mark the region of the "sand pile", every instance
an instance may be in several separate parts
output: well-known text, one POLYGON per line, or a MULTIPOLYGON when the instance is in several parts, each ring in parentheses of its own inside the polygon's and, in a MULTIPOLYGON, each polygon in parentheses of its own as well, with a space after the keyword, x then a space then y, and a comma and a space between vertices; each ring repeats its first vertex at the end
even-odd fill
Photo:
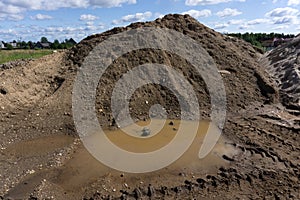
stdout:
MULTIPOLYGON (((84 59, 93 48, 111 35, 119 33, 123 31, 144 27, 156 27, 172 29, 182 33, 192 38, 204 48, 213 59, 220 71, 224 72, 222 75, 226 90, 228 105, 227 109, 231 112, 236 112, 249 106, 248 105, 270 103, 276 101, 277 95, 275 90, 272 85, 271 80, 265 72, 258 65, 257 60, 261 55, 249 44, 241 40, 223 35, 206 27, 188 15, 178 15, 168 15, 161 19, 158 19, 152 22, 140 23, 135 23, 123 28, 115 28, 103 33, 90 36, 83 40, 68 53, 67 62, 73 65, 80 67, 84 59)), ((147 63, 154 63, 165 64, 181 71, 186 78, 193 86, 199 100, 200 108, 204 117, 209 115, 210 102, 209 95, 202 77, 198 74, 194 68, 181 57, 165 52, 154 50, 138 50, 140 51, 131 52, 118 59, 115 63, 110 66, 106 72, 101 78, 98 89, 98 94, 96 108, 104 113, 104 119, 100 119, 101 124, 106 124, 105 120, 111 120, 111 112, 109 106, 111 93, 118 79, 131 68, 147 63), (100 100, 100 93, 102 102, 100 100)), ((134 102, 132 116, 138 119, 147 117, 150 106, 157 103, 165 106, 168 112, 170 119, 178 115, 178 103, 174 96, 167 90, 160 86, 149 85, 141 88, 135 92, 132 98, 134 102), (166 95, 170 98, 166 102, 166 95), (148 104, 144 104, 147 100, 148 104)))
POLYGON ((280 46, 264 55, 261 61, 262 65, 275 79, 277 84, 280 89, 280 95, 281 101, 287 108, 294 109, 300 109, 300 35, 291 41, 280 46))

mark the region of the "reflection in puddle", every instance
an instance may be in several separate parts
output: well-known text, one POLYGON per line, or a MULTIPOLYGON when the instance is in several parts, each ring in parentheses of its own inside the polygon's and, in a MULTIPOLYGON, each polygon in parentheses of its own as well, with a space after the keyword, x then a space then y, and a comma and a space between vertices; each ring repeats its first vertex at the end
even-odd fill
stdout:
POLYGON ((222 158, 223 153, 229 156, 233 156, 236 152, 234 147, 226 143, 225 137, 219 137, 219 130, 209 121, 204 121, 196 122, 192 121, 166 120, 152 119, 151 128, 149 128, 149 121, 141 121, 136 124, 141 127, 137 130, 137 126, 130 126, 126 127, 126 133, 120 129, 112 131, 105 131, 106 135, 110 140, 112 142, 119 147, 127 151, 137 153, 144 153, 158 150, 172 141, 176 135, 179 128, 179 126, 184 126, 186 131, 185 135, 187 136, 190 132, 194 131, 194 127, 198 125, 197 134, 192 144, 182 157, 177 160, 173 165, 177 167, 183 166, 188 167, 207 168, 211 166, 227 163, 222 158), (216 144, 208 154, 208 155, 201 159, 199 159, 199 151, 206 135, 210 136, 207 146, 211 145, 217 140, 216 144), (147 137, 144 137, 144 131, 149 130, 147 137), (134 133, 136 137, 132 137, 134 133))
MULTIPOLYGON (((222 135, 207 156, 201 159, 199 157, 199 151, 205 137, 208 134, 214 135, 213 131, 217 131, 210 121, 200 121, 197 134, 193 142, 186 152, 179 159, 169 166, 160 170, 154 172, 143 174, 127 174, 127 177, 131 177, 131 179, 150 177, 160 177, 167 174, 177 174, 180 172, 189 172, 202 174, 211 173, 215 173, 222 166, 230 165, 228 164, 230 163, 221 157, 224 155, 231 157, 237 154, 238 150, 227 141, 222 135)), ((124 133, 121 129, 110 131, 105 131, 106 135, 112 143, 125 150, 130 152, 141 153, 154 151, 159 149, 170 143, 175 136, 180 125, 186 125, 188 126, 197 122, 174 120, 168 120, 164 121, 158 120, 152 120, 151 127, 149 129, 149 121, 141 121, 136 124, 141 127, 139 129, 135 128, 138 126, 126 127, 127 131, 131 131, 131 135, 124 133), (150 133, 147 137, 143 136, 144 127, 148 127, 150 133), (161 130, 157 132, 156 128, 162 127, 161 126, 162 121, 164 124, 161 130)), ((112 169, 104 165, 97 160, 84 148, 80 148, 66 164, 61 170, 59 178, 55 182, 65 187, 63 188, 72 188, 77 185, 78 186, 96 179, 99 177, 109 174, 118 176, 121 172, 112 169)), ((113 157, 109 152, 104 152, 110 155, 113 157)))

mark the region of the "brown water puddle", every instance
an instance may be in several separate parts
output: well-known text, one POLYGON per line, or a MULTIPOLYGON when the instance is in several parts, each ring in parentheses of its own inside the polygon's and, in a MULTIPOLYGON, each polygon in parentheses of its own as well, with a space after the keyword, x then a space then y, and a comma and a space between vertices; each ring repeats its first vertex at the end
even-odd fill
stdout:
MULTIPOLYGON (((31 191, 36 187, 41 184, 41 180, 45 179, 55 185, 73 193, 78 191, 92 183, 99 181, 110 190, 113 188, 117 191, 124 188, 125 183, 134 187, 141 183, 150 183, 160 185, 174 186, 180 184, 186 178, 177 174, 206 174, 218 172, 219 167, 231 164, 222 158, 223 154, 231 157, 237 154, 238 150, 230 144, 222 135, 207 156, 202 159, 198 156, 200 148, 206 135, 217 136, 218 130, 210 121, 200 121, 196 136, 188 150, 176 161, 172 164, 160 170, 151 173, 137 174, 124 173, 110 168, 106 166, 94 158, 86 149, 82 144, 75 149, 71 159, 67 161, 64 165, 58 168, 45 169, 29 176, 8 193, 12 197, 19 197, 31 191)), ((131 135, 124 133, 121 129, 105 132, 110 141, 121 148, 129 152, 142 153, 158 150, 172 141, 176 136, 178 128, 182 125, 186 127, 186 134, 196 129, 192 129, 196 122, 190 121, 168 120, 162 125, 162 120, 152 120, 151 125, 149 121, 143 121, 136 123, 141 127, 133 126, 129 126, 125 128, 131 135), (144 134, 143 127, 149 127, 149 135, 140 136, 144 134)), ((6 155, 17 157, 26 157, 46 155, 47 153, 70 144, 74 138, 67 136, 51 136, 18 143, 7 148, 6 155)), ((106 153, 110 156, 110 151, 106 153)))
POLYGON ((51 136, 48 136, 34 139, 26 141, 22 141, 9 146, 4 151, 6 155, 8 155, 19 158, 19 157, 23 158, 46 155, 47 153, 52 152, 57 149, 59 149, 67 146, 73 142, 74 138, 70 136, 64 135, 55 135, 51 136))
MULTIPOLYGON (((238 150, 234 147, 221 135, 217 143, 209 154, 202 159, 199 159, 198 153, 205 137, 208 133, 214 135, 212 132, 218 130, 208 121, 201 121, 199 124, 198 132, 192 144, 186 152, 176 162, 165 168, 154 172, 143 174, 131 174, 125 173, 128 181, 156 178, 172 174, 178 174, 179 172, 204 174, 217 172, 219 167, 229 165, 230 163, 222 158, 223 154, 231 157, 237 154, 238 150)), ((115 177, 120 177, 121 172, 111 169, 98 161, 83 147, 75 151, 74 157, 65 164, 59 171, 59 176, 55 177, 52 181, 57 184, 68 190, 72 190, 79 186, 83 186, 94 181, 99 180, 99 178, 109 174, 115 177)), ((105 132, 108 138, 115 144, 125 150, 138 153, 153 151, 158 149, 169 143, 176 135, 180 123, 187 125, 195 122, 174 120, 167 120, 162 129, 156 135, 143 138, 140 137, 143 133, 142 129, 138 129, 134 126, 132 126, 132 135, 125 134, 122 130, 106 131, 105 132)), ((146 121, 136 123, 141 126, 148 126, 150 122, 146 121)), ((155 129, 155 123, 153 123, 151 127, 155 129)), ((130 125, 127 130, 131 129, 130 125)), ((114 180, 118 182, 122 180, 114 180)), ((158 128, 160 125, 156 124, 158 128)))

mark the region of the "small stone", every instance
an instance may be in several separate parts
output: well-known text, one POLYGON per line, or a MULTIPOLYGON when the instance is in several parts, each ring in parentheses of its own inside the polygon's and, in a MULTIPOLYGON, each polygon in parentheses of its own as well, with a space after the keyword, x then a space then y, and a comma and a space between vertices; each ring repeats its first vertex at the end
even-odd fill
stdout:
POLYGON ((200 178, 199 177, 196 181, 200 184, 202 184, 206 182, 204 179, 200 178))
POLYGON ((181 187, 177 186, 179 187, 175 187, 174 190, 175 193, 180 193, 182 191, 181 187))
POLYGON ((234 160, 235 159, 228 157, 230 156, 224 155, 223 154, 222 158, 228 161, 233 162, 234 160))
POLYGON ((168 194, 167 193, 167 187, 166 186, 162 186, 160 192, 164 195, 168 194))
POLYGON ((185 174, 180 172, 179 175, 180 176, 187 176, 185 174))
POLYGON ((142 197, 142 193, 139 188, 135 188, 134 192, 134 196, 136 199, 140 199, 142 197))
POLYGON ((246 175, 246 180, 252 185, 253 180, 252 179, 249 175, 246 175))
POLYGON ((127 199, 126 194, 122 194, 120 198, 122 200, 126 200, 127 199))
POLYGON ((228 173, 226 172, 222 172, 218 174, 220 175, 219 176, 226 178, 228 177, 228 173))
POLYGON ((154 187, 150 184, 149 183, 147 195, 150 197, 153 197, 155 193, 155 191, 154 187))

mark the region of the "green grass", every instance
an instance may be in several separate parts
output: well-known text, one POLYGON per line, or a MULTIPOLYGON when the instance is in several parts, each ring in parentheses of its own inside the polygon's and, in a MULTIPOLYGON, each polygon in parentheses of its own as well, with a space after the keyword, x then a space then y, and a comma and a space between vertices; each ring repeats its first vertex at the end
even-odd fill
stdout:
POLYGON ((7 63, 5 62, 14 61, 20 59, 32 59, 39 58, 43 56, 48 55, 52 53, 52 50, 0 50, 0 64, 7 63))

